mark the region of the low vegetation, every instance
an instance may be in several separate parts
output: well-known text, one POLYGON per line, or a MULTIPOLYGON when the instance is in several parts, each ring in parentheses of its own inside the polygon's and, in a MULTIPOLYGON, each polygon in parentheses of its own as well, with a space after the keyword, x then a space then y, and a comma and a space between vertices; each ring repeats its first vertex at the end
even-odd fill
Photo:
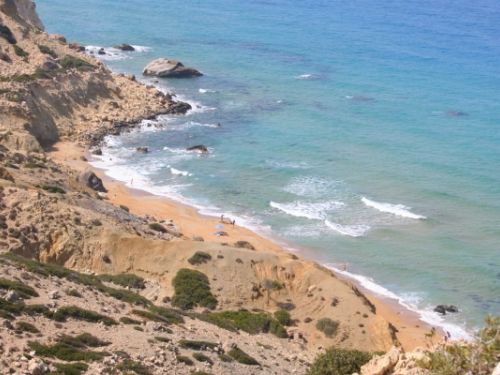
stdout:
POLYGON ((361 367, 371 359, 372 355, 368 353, 355 350, 347 350, 332 348, 318 356, 307 373, 307 375, 341 375, 357 373, 359 372, 361 367))
POLYGON ((293 321, 292 322, 291 316, 289 312, 285 310, 279 310, 274 313, 274 316, 279 323, 284 326, 288 326, 292 325, 293 321))
POLYGON ((13 46, 14 52, 16 55, 22 58, 26 58, 30 55, 26 51, 19 46, 15 44, 13 46))
POLYGON ((75 69, 82 72, 93 71, 96 67, 88 62, 84 60, 71 55, 66 55, 61 59, 60 64, 63 70, 75 69))
POLYGON ((202 353, 198 352, 194 352, 196 353, 193 353, 193 358, 200 362, 204 362, 206 363, 213 364, 213 361, 207 356, 202 353))
POLYGON ((87 362, 92 361, 99 361, 109 354, 104 352, 99 352, 91 351, 77 347, 72 346, 64 343, 58 342, 53 345, 45 345, 38 342, 30 341, 28 344, 29 348, 34 351, 38 356, 54 358, 69 362, 78 361, 83 361, 87 362))
POLYGON ((115 325, 118 324, 114 319, 98 313, 96 312, 84 309, 77 306, 66 306, 58 309, 53 315, 53 319, 60 322, 65 322, 69 318, 86 321, 92 323, 102 323, 107 326, 115 325))
POLYGON ((209 281, 206 275, 198 271, 189 269, 180 269, 173 280, 173 284, 175 293, 172 299, 172 305, 180 308, 183 310, 191 309, 198 306, 213 309, 217 306, 217 300, 213 294, 211 293, 209 281))
POLYGON ((218 344, 216 343, 204 341, 182 340, 181 339, 178 343, 181 348, 189 349, 194 350, 201 351, 206 350, 213 349, 217 348, 218 344))
POLYGON ((35 273, 45 277, 52 276, 65 279, 72 282, 94 288, 99 291, 116 299, 134 305, 141 305, 145 307, 151 306, 152 304, 149 300, 143 297, 138 294, 128 290, 112 288, 104 285, 100 279, 96 276, 89 275, 70 270, 55 264, 47 263, 41 263, 12 253, 8 253, 0 256, 0 259, 6 259, 25 269, 26 271, 35 273))
POLYGON ((130 374, 130 372, 132 372, 138 375, 151 375, 151 373, 149 369, 145 366, 138 362, 129 359, 125 359, 124 361, 117 366, 117 369, 121 371, 125 374, 130 374))
POLYGON ((245 310, 238 311, 228 311, 200 314, 195 315, 200 319, 218 326, 218 327, 232 331, 242 330, 250 334, 269 333, 276 335, 277 337, 284 338, 288 337, 287 333, 285 329, 278 320, 274 319, 270 314, 264 313, 255 313, 245 310))
POLYGON ((325 336, 330 337, 330 338, 336 335, 339 326, 339 322, 333 320, 329 318, 323 318, 319 320, 318 320, 316 324, 317 329, 325 334, 325 336))
POLYGON ((0 278, 0 289, 7 290, 11 290, 17 293, 20 298, 27 299, 38 296, 38 294, 33 288, 22 283, 18 281, 9 280, 4 278, 0 278))
POLYGON ((257 360, 250 356, 242 350, 238 348, 233 348, 226 354, 235 360, 236 362, 247 365, 260 365, 260 364, 257 360))
POLYGON ((39 50, 44 54, 46 54, 50 56, 55 59, 56 58, 58 57, 55 51, 54 51, 49 47, 45 45, 38 45, 39 50))
POLYGON ((197 251, 192 257, 188 259, 188 262, 192 265, 197 265, 204 264, 211 260, 212 259, 211 255, 205 252, 199 251, 197 251))
POLYGON ((50 373, 50 375, 80 375, 84 373, 88 370, 88 365, 84 363, 78 362, 76 363, 72 363, 68 364, 58 363, 54 364, 56 371, 50 373))
POLYGON ((25 332, 35 334, 41 333, 40 332, 33 324, 26 322, 22 321, 18 321, 20 322, 17 322, 15 327, 17 332, 18 331, 21 332, 25 332))
POLYGON ((189 366, 193 366, 194 364, 194 362, 188 357, 180 355, 176 355, 178 356, 176 358, 178 362, 183 363, 189 366))
POLYGON ((96 337, 88 333, 83 333, 76 336, 63 335, 59 337, 58 342, 63 343, 70 346, 80 348, 90 347, 91 348, 95 348, 107 346, 111 344, 110 342, 103 341, 96 337))
POLYGON ((120 286, 132 288, 137 289, 145 289, 145 283, 144 279, 136 275, 132 274, 119 274, 117 275, 102 275, 98 276, 99 279, 106 282, 110 282, 120 286))
POLYGON ((486 375, 492 374, 500 359, 500 316, 486 318, 486 325, 479 333, 475 341, 469 342, 459 342, 442 347, 436 351, 427 353, 427 358, 420 361, 419 365, 424 368, 429 370, 432 374, 447 375, 459 375, 463 374, 486 375))

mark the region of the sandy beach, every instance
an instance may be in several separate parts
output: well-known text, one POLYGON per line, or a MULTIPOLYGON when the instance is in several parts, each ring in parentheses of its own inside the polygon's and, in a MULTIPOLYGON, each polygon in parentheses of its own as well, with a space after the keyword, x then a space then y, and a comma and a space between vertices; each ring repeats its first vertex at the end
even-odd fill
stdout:
MULTIPOLYGON (((282 256, 290 256, 290 252, 275 242, 245 228, 227 223, 223 223, 223 230, 228 235, 223 237, 215 235, 221 223, 219 218, 210 217, 199 214, 196 209, 164 197, 156 196, 144 191, 127 187, 122 182, 111 179, 101 170, 92 167, 87 160, 92 158, 87 149, 74 143, 65 141, 55 144, 49 156, 55 161, 59 162, 79 171, 91 169, 102 179, 108 191, 107 196, 112 204, 127 206, 135 215, 153 217, 157 220, 171 220, 183 235, 188 238, 203 237, 205 242, 216 243, 233 243, 237 241, 247 241, 252 244, 257 252, 272 252, 282 256)), ((444 333, 439 330, 433 331, 432 327, 419 319, 417 314, 404 308, 396 301, 376 295, 364 289, 353 280, 337 275, 347 283, 356 285, 369 299, 376 306, 377 314, 393 325, 397 331, 397 337, 404 349, 409 351, 419 347, 429 347, 442 340, 444 333)), ((296 255, 301 256, 300 252, 296 255)))

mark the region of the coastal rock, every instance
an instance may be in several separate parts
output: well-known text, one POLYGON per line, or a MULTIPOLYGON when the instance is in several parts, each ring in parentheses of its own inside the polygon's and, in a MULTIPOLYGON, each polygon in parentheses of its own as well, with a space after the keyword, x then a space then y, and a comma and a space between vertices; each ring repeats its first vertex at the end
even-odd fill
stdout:
POLYGON ((84 52, 86 48, 78 43, 70 43, 68 46, 69 48, 78 52, 84 52))
POLYGON ((160 58, 149 63, 144 69, 143 74, 147 76, 153 76, 165 78, 184 78, 197 77, 203 74, 195 69, 184 66, 181 62, 164 58, 160 58))
POLYGON ((361 368, 361 375, 384 375, 389 374, 396 365, 398 363, 399 359, 402 354, 401 349, 394 347, 386 354, 380 356, 376 356, 361 368))
POLYGON ((56 60, 50 57, 47 57, 43 63, 42 62, 41 68, 46 71, 54 71, 58 69, 60 67, 56 60))
POLYGON ((38 359, 34 358, 29 362, 28 368, 29 374, 36 375, 43 375, 49 372, 49 368, 45 363, 38 359))
POLYGON ((90 188, 96 191, 106 193, 107 189, 105 188, 101 179, 95 175, 95 173, 89 170, 87 170, 80 175, 78 179, 80 183, 81 183, 90 188))
POLYGON ((97 55, 105 55, 106 53, 104 49, 105 48, 100 48, 97 53, 99 54, 97 55))
POLYGON ((173 102, 169 107, 169 113, 176 114, 184 114, 188 112, 188 111, 192 109, 192 107, 189 103, 183 102, 173 102))
POLYGON ((434 309, 434 311, 440 314, 445 315, 447 314, 445 313, 458 313, 459 311, 457 307, 453 305, 437 305, 434 309))
POLYGON ((9 55, 3 51, 1 49, 0 51, 0 60, 6 62, 10 63, 12 61, 9 55))
POLYGON ((99 156, 102 156, 103 155, 102 150, 103 149, 98 148, 94 148, 96 149, 91 150, 91 154, 99 156))
POLYGON ((8 171, 8 170, 2 167, 0 167, 0 179, 7 180, 13 182, 14 182, 14 178, 12 176, 8 171))
POLYGON ((137 146, 136 151, 140 153, 145 154, 149 153, 149 149, 150 148, 142 146, 144 147, 138 147, 137 146))
POLYGON ((187 151, 194 151, 203 153, 207 153, 209 152, 208 148, 204 145, 197 145, 187 148, 187 151))
POLYGON ((118 45, 113 47, 115 48, 123 51, 127 51, 130 52, 135 51, 135 49, 132 45, 124 43, 125 44, 118 45))
POLYGON ((50 39, 55 40, 63 44, 66 44, 67 42, 66 38, 63 35, 59 34, 51 34, 50 37, 50 39))

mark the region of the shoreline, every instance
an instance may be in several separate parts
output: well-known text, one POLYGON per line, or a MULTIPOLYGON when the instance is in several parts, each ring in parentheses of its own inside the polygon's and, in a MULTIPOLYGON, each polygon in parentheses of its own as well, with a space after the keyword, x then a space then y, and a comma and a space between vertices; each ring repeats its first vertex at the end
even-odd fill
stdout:
POLYGON ((55 144, 49 154, 55 161, 69 166, 78 171, 90 169, 100 177, 108 191, 107 196, 111 203, 118 206, 123 205, 129 208, 131 212, 139 216, 152 216, 160 220, 172 220, 180 232, 186 237, 191 238, 199 236, 203 237, 204 241, 215 243, 224 243, 238 241, 249 241, 259 251, 271 252, 281 255, 290 255, 297 256, 300 261, 313 263, 324 269, 334 273, 337 278, 349 285, 353 285, 361 290, 375 306, 377 314, 381 316, 397 330, 397 337, 404 349, 410 351, 418 347, 430 347, 444 340, 446 334, 444 328, 435 326, 422 320, 421 315, 403 306, 398 300, 377 294, 363 286, 361 282, 338 271, 304 256, 304 251, 297 249, 299 254, 289 251, 286 247, 274 240, 263 236, 256 232, 242 226, 225 224, 224 229, 228 236, 221 237, 214 235, 215 227, 220 223, 220 219, 200 213, 197 208, 174 200, 165 196, 155 195, 144 190, 129 187, 123 182, 112 178, 107 175, 105 170, 94 167, 91 163, 91 157, 87 148, 68 141, 63 141, 55 144), (434 331, 433 337, 429 336, 434 331))

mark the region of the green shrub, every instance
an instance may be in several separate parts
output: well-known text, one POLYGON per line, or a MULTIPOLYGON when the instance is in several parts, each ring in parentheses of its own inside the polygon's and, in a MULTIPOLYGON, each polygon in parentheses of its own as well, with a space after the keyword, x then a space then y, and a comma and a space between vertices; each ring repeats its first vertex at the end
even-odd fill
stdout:
POLYGON ((323 318, 319 320, 318 320, 316 324, 316 328, 320 331, 324 333, 326 337, 334 337, 337 332, 339 324, 340 323, 329 318, 323 318))
POLYGON ((86 321, 92 323, 99 323, 101 322, 108 326, 119 324, 115 320, 111 318, 90 310, 86 310, 76 306, 66 306, 57 310, 53 315, 53 319, 57 321, 64 322, 69 318, 86 321))
POLYGON ((206 275, 198 271, 189 269, 180 269, 177 273, 172 282, 174 287, 175 293, 172 299, 172 305, 176 306, 184 310, 191 309, 197 306, 205 307, 213 310, 217 305, 217 300, 210 291, 209 281, 206 275))
POLYGON ((276 318, 278 322, 284 326, 289 326, 292 324, 292 320, 289 312, 285 310, 279 310, 274 313, 274 317, 276 318))
POLYGON ((155 336, 154 338, 155 340, 163 343, 167 343, 171 342, 171 339, 167 337, 159 336, 155 336))
POLYGON ((183 340, 185 339, 178 341, 179 346, 182 348, 200 351, 203 350, 207 350, 216 348, 219 345, 216 343, 204 341, 183 340))
POLYGON ((167 229, 162 225, 158 223, 150 223, 149 226, 149 228, 155 231, 163 233, 167 233, 167 229))
POLYGON ((223 362, 229 363, 234 361, 233 360, 232 357, 231 357, 226 354, 219 354, 218 358, 223 362))
POLYGON ((52 319, 53 317, 53 313, 49 308, 44 305, 38 304, 34 304, 36 305, 24 305, 23 308, 23 313, 30 316, 38 316, 42 315, 46 317, 47 318, 52 319))
POLYGON ((351 374, 360 372, 360 368, 371 359, 372 355, 368 353, 355 350, 347 350, 331 348, 324 353, 318 356, 313 363, 307 373, 307 375, 340 375, 351 374))
POLYGON ((237 241, 234 245, 234 247, 239 248, 243 248, 251 250, 255 250, 255 248, 252 244, 247 241, 237 241))
POLYGON ((70 296, 76 297, 78 298, 82 298, 83 296, 75 289, 67 289, 66 292, 67 295, 70 296))
POLYGON ((458 342, 440 348, 433 352, 427 352, 427 358, 419 361, 419 366, 428 370, 433 374, 440 375, 460 375, 464 374, 485 375, 491 375, 500 358, 500 316, 495 317, 487 317, 485 321, 486 325, 479 333, 474 341, 468 342, 458 342))
POLYGON ((148 320, 169 324, 179 324, 185 322, 181 315, 176 312, 175 310, 153 306, 149 311, 141 310, 132 310, 133 314, 140 316, 148 320))
POLYGON ((45 45, 38 45, 39 50, 44 54, 46 54, 54 58, 57 58, 57 54, 49 47, 45 45))
POLYGON ((122 317, 118 320, 124 324, 129 325, 140 325, 141 323, 140 321, 132 319, 128 317, 122 317))
POLYGON ((282 325, 270 315, 266 313, 254 313, 244 310, 238 311, 229 311, 201 314, 197 316, 200 319, 208 322, 230 331, 241 330, 251 334, 266 333, 271 333, 281 338, 287 337, 286 331, 282 325))
POLYGON ((54 366, 56 367, 56 371, 51 372, 50 375, 80 375, 84 373, 88 370, 88 366, 87 364, 78 362, 78 363, 65 364, 59 363, 55 363, 54 366))
POLYGON ((88 333, 83 333, 77 336, 62 335, 60 338, 59 336, 58 342, 63 343, 70 346, 78 348, 92 347, 93 348, 101 347, 110 345, 110 342, 103 341, 96 337, 88 333))
POLYGON ((60 64, 63 70, 75 69, 82 72, 95 70, 93 69, 97 68, 93 65, 84 60, 71 55, 66 55, 61 59, 60 64))
POLYGON ((276 280, 265 279, 263 284, 264 288, 268 290, 280 290, 284 288, 284 284, 276 280))
POLYGON ((128 373, 130 371, 136 373, 134 374, 143 375, 151 375, 151 373, 149 369, 145 366, 138 362, 128 359, 126 359, 116 367, 124 373, 128 373))
POLYGON ((97 352, 84 350, 77 348, 71 346, 63 343, 57 343, 53 345, 44 345, 37 342, 32 341, 27 343, 31 350, 35 351, 38 356, 56 358, 61 360, 70 362, 75 361, 99 361, 109 354, 104 352, 97 352))
POLYGON ((213 364, 213 362, 210 358, 203 354, 198 352, 194 352, 196 353, 193 353, 193 358, 200 362, 204 362, 206 363, 213 364))
POLYGON ((102 275, 98 276, 99 279, 106 282, 110 282, 120 286, 133 288, 138 289, 145 289, 145 283, 144 279, 140 277, 133 274, 120 274, 116 275, 102 275))
POLYGON ((13 47, 14 51, 16 55, 23 58, 27 58, 29 55, 29 53, 28 53, 20 47, 19 46, 14 44, 13 47))
POLYGON ((259 362, 252 357, 250 356, 242 350, 238 348, 232 348, 227 354, 239 363, 247 365, 260 365, 259 362))
POLYGON ((196 372, 191 372, 191 374, 189 375, 212 375, 212 374, 202 371, 194 371, 196 372))
POLYGON ((56 186, 46 185, 42 185, 41 188, 46 191, 50 193, 53 193, 66 194, 66 191, 60 187, 56 186))
POLYGON ((197 251, 192 257, 188 259, 188 262, 192 265, 197 265, 206 263, 212 259, 211 255, 205 252, 199 251, 197 251))
POLYGON ((10 320, 14 319, 14 315, 20 315, 24 309, 24 305, 22 304, 17 304, 9 302, 1 298, 0 299, 0 312, 2 317, 10 320))
POLYGON ((17 264, 29 272, 32 272, 46 277, 53 276, 66 279, 72 282, 94 288, 103 293, 121 301, 136 305, 141 305, 147 307, 153 304, 149 300, 131 291, 109 287, 104 285, 98 277, 81 273, 67 269, 58 265, 49 263, 42 263, 11 253, 7 253, 3 255, 0 255, 0 259, 6 259, 17 264))
POLYGON ((123 210, 127 212, 130 212, 130 210, 127 206, 123 205, 118 206, 123 210))
POLYGON ((185 356, 179 355, 176 358, 178 362, 183 363, 189 366, 193 366, 194 364, 194 362, 189 358, 185 356))
POLYGON ((9 290, 13 290, 18 294, 20 298, 27 299, 33 297, 39 297, 38 293, 31 287, 17 281, 7 280, 9 279, 0 278, 0 289, 9 290))
POLYGON ((27 322, 21 321, 16 323, 16 330, 22 332, 26 332, 36 334, 41 332, 32 324, 27 322))

